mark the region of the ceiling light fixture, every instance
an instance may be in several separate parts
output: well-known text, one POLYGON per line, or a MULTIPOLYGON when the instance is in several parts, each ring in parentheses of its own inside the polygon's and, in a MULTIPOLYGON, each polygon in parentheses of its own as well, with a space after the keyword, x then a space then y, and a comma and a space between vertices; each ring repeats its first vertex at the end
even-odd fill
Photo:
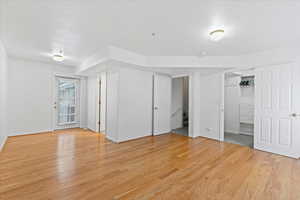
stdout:
POLYGON ((60 62, 64 61, 65 57, 64 58, 63 51, 61 50, 57 53, 53 54, 53 60, 58 61, 56 62, 60 62))
POLYGON ((217 41, 221 40, 224 36, 225 35, 225 31, 222 29, 218 29, 216 30, 215 30, 209 33, 210 39, 213 41, 217 41))

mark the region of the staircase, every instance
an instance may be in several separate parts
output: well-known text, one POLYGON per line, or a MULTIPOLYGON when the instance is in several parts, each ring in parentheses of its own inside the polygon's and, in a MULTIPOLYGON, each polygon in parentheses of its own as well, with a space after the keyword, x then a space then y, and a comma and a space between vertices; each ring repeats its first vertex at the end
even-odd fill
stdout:
POLYGON ((184 112, 183 115, 183 125, 184 127, 188 127, 189 120, 188 119, 188 113, 184 112))

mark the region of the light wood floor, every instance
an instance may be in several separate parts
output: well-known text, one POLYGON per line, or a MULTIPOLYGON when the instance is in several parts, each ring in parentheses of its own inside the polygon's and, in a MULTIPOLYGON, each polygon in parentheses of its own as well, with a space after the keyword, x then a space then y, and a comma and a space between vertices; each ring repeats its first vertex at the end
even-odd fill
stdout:
POLYGON ((245 200, 249 199, 262 200, 300 200, 300 161, 289 158, 253 150, 247 147, 219 142, 202 138, 192 139, 179 135, 169 134, 153 137, 149 137, 119 144, 114 144, 106 140, 103 135, 79 129, 73 129, 50 133, 9 138, 3 152, 0 153, 0 199, 7 200, 13 199, 22 200, 33 200, 37 199, 46 200, 53 199, 82 200, 89 199, 96 200, 117 199, 160 200, 167 199, 174 200, 178 199, 183 200, 193 199, 198 200, 210 200, 214 199, 231 200, 245 200))

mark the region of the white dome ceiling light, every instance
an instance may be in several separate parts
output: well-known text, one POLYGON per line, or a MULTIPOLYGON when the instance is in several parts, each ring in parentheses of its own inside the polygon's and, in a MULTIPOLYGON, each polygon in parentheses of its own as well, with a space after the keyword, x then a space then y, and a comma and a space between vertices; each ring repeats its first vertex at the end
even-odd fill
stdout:
POLYGON ((65 58, 62 50, 61 49, 58 53, 54 53, 52 58, 53 58, 54 61, 61 62, 65 60, 65 58))
POLYGON ((209 33, 210 39, 213 41, 217 41, 221 40, 224 36, 225 35, 225 31, 222 29, 216 29, 218 30, 214 30, 209 33))

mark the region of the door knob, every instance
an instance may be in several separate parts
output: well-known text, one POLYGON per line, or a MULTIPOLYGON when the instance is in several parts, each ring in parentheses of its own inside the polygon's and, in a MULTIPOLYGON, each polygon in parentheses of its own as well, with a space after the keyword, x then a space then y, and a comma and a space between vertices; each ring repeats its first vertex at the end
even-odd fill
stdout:
POLYGON ((158 107, 154 107, 154 110, 158 110, 158 107))
POLYGON ((291 117, 296 117, 300 115, 296 113, 295 113, 293 113, 292 112, 291 117))

